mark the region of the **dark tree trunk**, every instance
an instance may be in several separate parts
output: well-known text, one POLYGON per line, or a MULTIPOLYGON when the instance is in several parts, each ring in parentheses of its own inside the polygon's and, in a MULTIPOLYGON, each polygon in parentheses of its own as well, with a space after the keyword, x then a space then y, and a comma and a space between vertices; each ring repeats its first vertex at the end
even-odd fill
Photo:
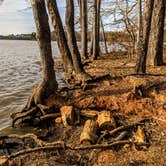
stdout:
POLYGON ((146 0, 145 3, 144 18, 143 33, 143 37, 141 41, 140 39, 139 47, 137 51, 137 55, 136 70, 137 74, 145 74, 146 72, 146 63, 148 48, 149 39, 151 26, 152 13, 153 11, 154 0, 146 0))
POLYGON ((87 40, 88 33, 87 35, 88 27, 88 22, 87 18, 88 20, 87 13, 88 15, 87 8, 87 0, 81 0, 81 12, 80 10, 81 16, 80 14, 81 18, 81 37, 82 53, 82 57, 86 59, 88 59, 87 51, 88 45, 88 38, 87 40))
POLYGON ((73 66, 71 54, 70 50, 68 46, 67 40, 65 34, 62 22, 60 16, 57 6, 56 0, 52 1, 53 0, 47 0, 47 4, 50 17, 51 17, 52 23, 56 36, 57 43, 61 54, 62 55, 62 59, 63 61, 66 74, 66 77, 70 76, 73 71, 73 66))
POLYGON ((93 29, 93 39, 94 37, 93 42, 93 59, 95 60, 99 57, 100 47, 100 43, 99 45, 100 39, 100 10, 101 0, 94 0, 94 14, 93 29))
POLYGON ((154 8, 152 18, 151 29, 149 45, 148 56, 148 61, 147 61, 149 65, 158 66, 163 64, 163 54, 164 36, 164 29, 165 13, 165 9, 166 1, 164 0, 155 0, 154 3, 154 8))
POLYGON ((81 62, 81 58, 80 53, 78 48, 76 39, 75 35, 74 20, 74 1, 72 0, 66 0, 66 7, 67 5, 66 12, 66 27, 67 33, 68 43, 70 50, 73 62, 74 68, 76 73, 76 77, 77 79, 82 81, 82 79, 86 79, 85 77, 89 76, 85 73, 85 72, 83 68, 83 66, 81 62))
POLYGON ((51 42, 51 37, 47 14, 45 6, 45 2, 42 0, 31 0, 34 18, 36 26, 37 35, 37 39, 40 51, 41 62, 42 68, 42 81, 34 91, 27 106, 28 108, 32 106, 32 104, 36 104, 40 103, 43 104, 45 99, 47 99, 51 94, 55 92, 57 88, 57 84, 55 76, 54 67, 54 62, 52 57, 51 42))

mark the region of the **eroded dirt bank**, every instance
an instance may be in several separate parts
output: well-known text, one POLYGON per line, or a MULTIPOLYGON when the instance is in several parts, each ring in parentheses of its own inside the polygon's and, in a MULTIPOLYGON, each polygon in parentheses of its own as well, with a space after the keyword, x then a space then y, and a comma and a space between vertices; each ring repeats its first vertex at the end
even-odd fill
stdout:
POLYGON ((117 57, 104 55, 101 59, 91 63, 86 63, 85 70, 96 78, 83 87, 69 88, 64 88, 59 91, 57 96, 53 96, 48 99, 46 103, 46 107, 39 106, 28 114, 18 114, 21 116, 16 121, 16 123, 23 121, 29 124, 33 124, 35 127, 22 127, 23 132, 26 133, 28 128, 29 135, 18 135, 16 130, 20 131, 21 126, 14 130, 10 130, 10 134, 17 133, 17 135, 10 135, 5 131, 1 132, 1 135, 8 135, 0 137, 0 155, 3 156, 0 160, 4 165, 81 165, 88 165, 139 166, 147 165, 150 166, 159 165, 164 166, 166 161, 166 84, 166 67, 164 66, 153 68, 148 68, 147 74, 143 76, 134 74, 134 63, 126 61, 126 57, 121 56, 117 57), (73 121, 67 121, 64 123, 61 110, 65 106, 65 108, 74 111, 68 116, 69 120, 73 119, 73 121), (86 124, 88 120, 92 123, 84 130, 86 124), (97 122, 96 127, 93 122, 97 122), (105 114, 100 118, 101 114, 105 114), (38 128, 39 124, 42 128, 38 128), (33 133, 36 133, 37 138, 33 133))

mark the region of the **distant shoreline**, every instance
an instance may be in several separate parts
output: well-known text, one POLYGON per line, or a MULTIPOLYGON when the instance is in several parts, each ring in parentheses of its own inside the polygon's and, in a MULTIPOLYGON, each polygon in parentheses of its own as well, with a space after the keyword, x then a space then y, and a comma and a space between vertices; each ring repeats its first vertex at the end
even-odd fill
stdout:
POLYGON ((31 41, 36 40, 36 34, 34 33, 30 33, 32 34, 19 34, 15 35, 13 34, 5 36, 7 35, 0 35, 0 40, 33 40, 31 41))

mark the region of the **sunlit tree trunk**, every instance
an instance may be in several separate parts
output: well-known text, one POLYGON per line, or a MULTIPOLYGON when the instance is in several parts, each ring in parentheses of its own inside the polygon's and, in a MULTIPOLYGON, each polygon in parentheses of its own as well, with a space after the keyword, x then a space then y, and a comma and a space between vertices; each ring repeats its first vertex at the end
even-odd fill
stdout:
POLYGON ((148 59, 147 63, 150 65, 156 66, 164 64, 163 63, 163 54, 164 36, 164 29, 165 13, 166 1, 164 0, 155 0, 154 3, 154 8, 152 18, 151 29, 149 45, 148 55, 148 59))
POLYGON ((77 79, 82 80, 80 79, 85 79, 81 77, 86 76, 85 72, 83 68, 83 66, 81 62, 81 58, 80 53, 78 48, 76 39, 75 35, 74 20, 74 1, 72 0, 66 0, 66 7, 67 5, 66 12, 66 23, 67 37, 70 50, 72 57, 74 68, 77 75, 77 79))
POLYGON ((41 0, 31 0, 32 7, 33 11, 34 18, 36 26, 37 35, 37 39, 40 51, 41 62, 42 68, 42 81, 34 91, 32 95, 28 104, 28 107, 30 107, 34 104, 39 104, 37 103, 43 104, 45 99, 47 99, 51 94, 55 92, 57 88, 57 84, 55 76, 54 67, 54 62, 52 57, 51 42, 51 37, 47 14, 45 6, 45 1, 41 0))
POLYGON ((152 13, 153 11, 154 0, 146 0, 145 3, 144 15, 143 34, 143 38, 139 45, 139 47, 137 51, 137 55, 136 70, 137 74, 145 74, 146 72, 146 63, 148 48, 149 39, 151 26, 152 13))
POLYGON ((52 1, 53 0, 47 0, 47 4, 50 17, 51 17, 52 23, 56 36, 57 43, 61 54, 62 55, 62 59, 64 64, 64 66, 66 73, 66 77, 68 77, 73 71, 73 64, 70 49, 69 49, 67 41, 64 30, 60 15, 58 9, 57 5, 56 0, 52 1))
POLYGON ((105 48, 105 52, 107 55, 108 51, 107 43, 106 39, 104 27, 102 17, 101 19, 101 24, 102 32, 103 40, 105 48))

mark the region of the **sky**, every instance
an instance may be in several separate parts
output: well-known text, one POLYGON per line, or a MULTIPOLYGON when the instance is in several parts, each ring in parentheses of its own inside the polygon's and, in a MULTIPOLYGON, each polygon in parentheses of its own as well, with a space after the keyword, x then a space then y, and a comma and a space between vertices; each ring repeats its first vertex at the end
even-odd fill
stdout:
MULTIPOLYGON (((36 31, 35 28, 32 12, 32 10, 30 7, 30 0, 0 0, 0 35, 18 34, 22 34, 31 33, 36 31)), ((113 15, 109 15, 111 14, 104 16, 105 17, 102 16, 104 24, 105 24, 105 30, 117 30, 117 28, 122 29, 116 26, 115 24, 115 27, 109 25, 111 19, 112 21, 114 20, 113 15)), ((66 0, 57 0, 58 7, 63 21, 64 22, 65 13, 65 9, 66 3, 65 5, 66 0)), ((102 3, 104 8, 108 8, 108 11, 111 11, 111 8, 115 6, 111 5, 110 1, 108 0, 102 0, 102 2, 104 2, 105 1, 106 3, 102 3)), ((74 1, 77 2, 76 0, 74 1)), ((115 1, 117 0, 113 0, 115 1)))
MULTIPOLYGON (((35 31, 35 27, 32 12, 32 10, 28 8, 30 5, 29 0, 0 0, 0 24, 1 22, 0 29, 0 35, 18 34, 25 33, 30 33, 35 31)), ((65 11, 65 0, 57 0, 58 6, 63 17, 64 17, 65 11)))

